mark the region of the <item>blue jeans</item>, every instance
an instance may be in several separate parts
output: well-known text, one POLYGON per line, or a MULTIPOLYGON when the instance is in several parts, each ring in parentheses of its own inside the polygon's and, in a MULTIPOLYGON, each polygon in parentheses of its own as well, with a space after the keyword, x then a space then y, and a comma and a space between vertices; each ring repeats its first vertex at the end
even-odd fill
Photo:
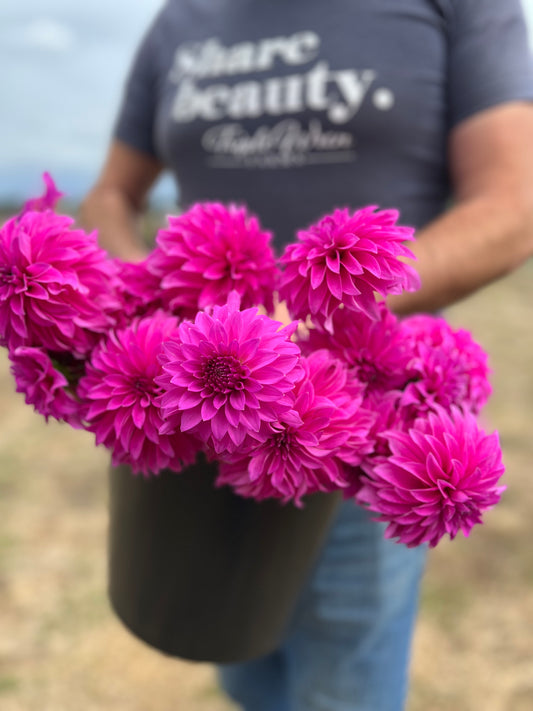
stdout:
POLYGON ((302 594, 286 637, 279 649, 264 657, 249 662, 221 665, 219 669, 221 683, 226 692, 247 711, 401 711, 405 704, 411 639, 417 610, 419 585, 424 566, 426 547, 410 549, 383 539, 383 526, 372 521, 366 511, 350 502, 344 502, 314 571, 302 594))

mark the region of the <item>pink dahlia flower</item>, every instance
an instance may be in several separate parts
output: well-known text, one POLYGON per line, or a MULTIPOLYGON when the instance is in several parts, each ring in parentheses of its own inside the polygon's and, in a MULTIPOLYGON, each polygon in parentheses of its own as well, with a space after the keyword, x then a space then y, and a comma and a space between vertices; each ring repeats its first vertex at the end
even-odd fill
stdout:
POLYGON ((268 437, 243 456, 237 451, 233 457, 226 455, 220 469, 217 486, 230 485, 238 495, 259 500, 267 498, 278 498, 285 502, 292 501, 298 506, 302 506, 302 497, 320 491, 334 491, 346 485, 342 464, 333 455, 334 437, 327 442, 323 440, 324 432, 329 424, 336 408, 328 398, 317 396, 309 376, 309 369, 303 360, 307 376, 295 385, 295 400, 293 409, 281 415, 277 421, 270 423, 268 437))
POLYGON ((235 290, 241 297, 242 308, 264 305, 268 311, 272 311, 272 294, 276 288, 278 272, 270 242, 271 234, 262 230, 256 217, 249 215, 244 207, 232 205, 227 207, 219 203, 198 203, 181 216, 169 217, 169 228, 159 231, 156 239, 157 247, 148 258, 148 269, 160 279, 166 307, 179 315, 193 319, 197 311, 225 303, 230 292, 235 290))
POLYGON ((160 280, 149 271, 147 265, 147 259, 141 262, 126 262, 115 258, 114 262, 117 272, 115 284, 119 307, 115 315, 120 326, 123 327, 129 324, 133 318, 147 316, 162 308, 162 302, 160 286, 160 280))
POLYGON ((95 335, 104 332, 114 323, 108 312, 117 306, 113 293, 114 268, 104 251, 98 247, 95 235, 71 229, 73 219, 47 212, 27 212, 20 217, 9 220, 0 230, 0 343, 12 349, 22 345, 39 346, 51 351, 67 351, 81 357, 92 348, 97 339, 95 335))
POLYGON ((302 377, 299 348, 289 340, 297 324, 282 328, 282 324, 258 313, 256 308, 238 311, 238 295, 233 292, 228 300, 228 304, 214 309, 212 314, 200 312, 193 323, 186 321, 179 325, 177 337, 164 345, 161 360, 164 374, 158 381, 166 391, 161 400, 163 414, 167 422, 163 431, 178 429, 191 432, 217 453, 243 447, 247 437, 261 438, 262 423, 276 421, 280 415, 292 407, 294 383, 302 377))
POLYGON ((30 405, 48 421, 49 417, 65 422, 77 429, 83 428, 80 420, 81 412, 81 405, 75 394, 75 385, 67 375, 78 377, 83 368, 83 363, 73 361, 70 365, 54 362, 50 355, 40 348, 22 346, 8 352, 11 363, 11 371, 15 379, 17 392, 24 394, 26 403, 30 405))
POLYGON ((378 433, 376 421, 381 412, 380 408, 368 407, 365 392, 366 385, 354 377, 354 372, 349 370, 346 362, 339 360, 326 350, 317 350, 309 355, 307 359, 311 378, 316 394, 326 397, 335 405, 335 409, 327 426, 324 430, 321 439, 321 446, 332 449, 330 456, 336 460, 342 471, 342 493, 345 498, 353 498, 360 488, 360 471, 359 466, 371 456, 375 450, 378 433))
POLYGON ((113 464, 129 464, 134 472, 157 473, 166 467, 179 472, 184 465, 192 463, 200 447, 193 439, 179 432, 159 433, 163 422, 158 402, 162 389, 155 381, 161 370, 158 359, 163 343, 176 334, 176 319, 158 313, 148 318, 135 320, 130 327, 113 332, 95 350, 87 367, 87 375, 79 382, 78 393, 86 404, 84 416, 85 427, 96 435, 96 444, 103 444, 112 451, 113 464))
POLYGON ((405 432, 413 426, 416 419, 416 413, 410 408, 402 407, 400 403, 402 392, 398 390, 392 390, 384 392, 374 390, 365 394, 364 407, 373 413, 375 419, 369 431, 369 441, 373 443, 373 448, 363 460, 356 471, 352 470, 350 487, 342 492, 345 498, 351 498, 357 494, 362 485, 361 473, 367 472, 371 473, 378 462, 391 455, 389 436, 391 432, 405 432))
POLYGON ((408 366, 409 382, 402 397, 401 405, 414 409, 419 415, 440 405, 448 410, 452 404, 478 414, 486 403, 491 393, 487 355, 466 330, 454 330, 443 318, 426 315, 418 315, 404 320, 401 325, 411 356, 408 366))
POLYGON ((370 434, 375 444, 373 454, 382 455, 388 455, 390 452, 387 434, 391 431, 397 431, 404 432, 411 428, 416 420, 417 413, 412 410, 401 405, 402 392, 398 390, 391 390, 386 392, 372 392, 365 397, 364 405, 375 414, 376 418, 370 434))
POLYGON ((398 212, 394 210, 375 211, 375 206, 369 206, 353 213, 346 209, 338 209, 307 229, 298 233, 298 243, 287 246, 281 261, 286 267, 281 279, 280 297, 286 301, 292 317, 305 320, 309 314, 315 322, 325 325, 326 330, 332 330, 331 317, 341 305, 349 311, 362 312, 372 319, 380 318, 375 293, 383 295, 400 293, 404 290, 416 290, 419 286, 419 278, 414 269, 398 259, 415 255, 402 243, 413 238, 413 229, 396 225, 398 212))
POLYGON ((38 211, 53 210, 59 200, 64 194, 58 190, 51 175, 47 172, 42 175, 45 186, 45 192, 41 197, 30 199, 24 205, 22 209, 22 213, 30 211, 38 211))
POLYGON ((424 419, 419 419, 407 433, 393 432, 389 434, 389 443, 392 455, 377 462, 357 496, 357 501, 377 514, 377 520, 387 522, 386 538, 396 538, 411 548, 426 542, 433 548, 446 533, 452 540, 461 529, 466 537, 474 525, 482 522, 481 515, 497 503, 505 487, 497 484, 504 471, 497 433, 488 435, 480 429, 473 415, 452 407, 449 414, 441 408, 424 419))
POLYGON ((407 365, 411 357, 406 338, 397 319, 387 308, 384 303, 377 304, 377 316, 375 320, 370 319, 363 313, 356 313, 343 309, 336 310, 331 320, 332 334, 313 328, 309 333, 307 346, 301 346, 306 349, 326 348, 337 357, 347 363, 350 368, 352 376, 365 385, 366 396, 375 393, 382 393, 405 386, 408 378, 407 365))
POLYGON ((370 434, 377 416, 363 405, 365 386, 350 373, 346 364, 335 357, 326 350, 318 350, 308 356, 306 360, 310 379, 316 396, 326 398, 335 407, 330 416, 330 420, 321 437, 321 445, 331 450, 333 457, 346 464, 353 466, 359 465, 363 461, 364 457, 372 452, 374 447, 374 439, 370 434))

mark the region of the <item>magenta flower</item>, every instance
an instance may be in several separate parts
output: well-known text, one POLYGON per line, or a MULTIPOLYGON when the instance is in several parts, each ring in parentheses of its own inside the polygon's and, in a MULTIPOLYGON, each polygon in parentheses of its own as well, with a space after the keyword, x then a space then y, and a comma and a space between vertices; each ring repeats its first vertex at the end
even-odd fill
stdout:
POLYGON ((322 447, 321 440, 335 410, 335 406, 327 398, 316 395, 304 360, 307 376, 295 385, 295 399, 293 409, 281 415, 277 421, 270 424, 268 437, 243 456, 238 450, 233 456, 227 455, 223 458, 216 486, 230 485, 238 495, 259 500, 276 497, 284 502, 292 501, 297 506, 302 506, 302 497, 320 491, 334 491, 346 485, 341 464, 333 455, 331 441, 322 447))
POLYGON ((215 307, 212 314, 200 312, 193 323, 186 321, 179 325, 177 337, 164 345, 161 360, 164 374, 158 381, 166 391, 161 400, 162 410, 167 423, 162 431, 177 429, 191 432, 217 453, 242 448, 249 437, 260 438, 263 423, 276 421, 280 415, 292 407, 293 399, 291 392, 296 381, 302 377, 299 348, 289 340, 297 324, 282 328, 282 324, 258 313, 256 308, 238 311, 238 294, 232 293, 226 306, 215 307))
POLYGON ((376 419, 369 435, 375 443, 373 455, 390 455, 389 443, 387 435, 392 430, 404 432, 411 428, 416 420, 417 413, 410 408, 401 406, 402 391, 397 390, 392 390, 385 392, 372 391, 365 397, 364 406, 375 413, 376 419))
POLYGON ((327 398, 334 408, 330 416, 330 420, 321 437, 321 446, 330 449, 333 457, 346 464, 356 466, 362 462, 365 456, 371 453, 374 447, 374 439, 370 434, 374 426, 376 415, 364 406, 365 386, 350 373, 347 365, 326 350, 317 350, 306 358, 310 379, 316 396, 327 398))
POLYGON ((181 216, 169 217, 169 227, 159 232, 156 239, 157 247, 148 259, 148 269, 160 279, 166 307, 179 315, 193 319, 197 311, 225 303, 230 292, 235 290, 241 297, 242 308, 264 305, 268 311, 272 311, 272 294, 276 288, 278 271, 270 244, 271 234, 262 230, 256 217, 249 215, 244 207, 232 205, 227 207, 219 203, 198 203, 181 216))
POLYGON ((411 547, 427 542, 433 548, 446 533, 452 540, 461 529, 467 537, 474 524, 482 522, 481 515, 497 503, 505 487, 497 484, 504 471, 497 433, 488 435, 479 428, 473 415, 452 407, 448 414, 442 408, 415 423, 407 433, 392 432, 388 435, 392 455, 377 462, 357 496, 357 501, 378 514, 377 520, 387 522, 386 538, 395 538, 411 547))
POLYGON ((240 450, 233 454, 224 456, 217 482, 217 486, 230 485, 240 495, 257 499, 276 498, 302 505, 302 497, 319 491, 330 492, 348 486, 351 482, 353 466, 361 462, 364 456, 372 450, 372 443, 367 435, 374 421, 374 415, 362 407, 363 387, 349 378, 346 365, 334 358, 325 351, 318 351, 302 361, 306 376, 295 385, 293 409, 270 424, 265 440, 243 454, 240 450))
POLYGON ((423 315, 418 315, 404 320, 401 325, 411 356, 408 366, 409 381, 401 400, 402 406, 411 408, 419 415, 440 405, 446 409, 454 405, 478 414, 487 401, 491 392, 487 355, 466 330, 454 330, 443 318, 423 315))
POLYGON ((360 465, 372 455, 375 449, 379 430, 376 423, 378 417, 382 412, 380 408, 368 407, 365 391, 366 385, 354 377, 354 370, 349 370, 347 364, 335 357, 326 350, 318 350, 309 354, 307 360, 311 378, 317 395, 325 396, 336 406, 327 427, 323 430, 320 446, 332 449, 330 455, 336 460, 342 471, 342 491, 344 498, 353 498, 360 488, 360 465))
POLYGON ((158 313, 148 318, 135 320, 129 327, 111 333, 95 350, 87 367, 87 375, 81 379, 78 390, 80 396, 86 403, 84 418, 87 429, 96 435, 96 444, 103 444, 112 451, 113 464, 129 464, 135 472, 156 474, 166 467, 179 472, 183 466, 193 462, 200 447, 193 439, 179 432, 160 433, 163 422, 158 402, 162 389, 155 381, 161 370, 158 359, 163 343, 176 334, 176 319, 158 313))
POLYGON ((51 351, 68 351, 81 357, 93 347, 100 333, 104 332, 114 323, 108 313, 117 306, 113 293, 114 267, 103 250, 99 249, 95 235, 71 229, 73 219, 47 212, 27 212, 18 219, 10 219, 0 230, 0 344, 6 345, 12 350, 21 345, 42 347, 51 351))
POLYGON ((281 280, 280 297, 286 300, 291 317, 304 320, 310 314, 316 323, 321 324, 328 330, 332 330, 331 317, 341 305, 350 312, 362 312, 372 319, 380 318, 374 292, 385 296, 419 288, 419 278, 414 269, 398 259, 415 256, 402 242, 413 239, 413 228, 397 226, 398 211, 392 210, 375 211, 376 206, 369 206, 353 213, 346 209, 338 209, 307 229, 298 233, 298 243, 287 246, 281 261, 286 267, 281 280))
POLYGON ((153 314, 163 306, 160 285, 160 280, 149 271, 147 265, 147 259, 141 262, 125 262, 119 259, 113 259, 117 272, 115 286, 119 307, 114 315, 120 327, 126 326, 136 317, 141 317, 153 314))
POLYGON ((367 391, 364 402, 364 407, 373 414, 375 418, 368 435, 369 441, 373 443, 373 448, 362 461, 356 471, 352 470, 351 483, 349 488, 343 490, 343 497, 350 498, 357 495, 363 483, 361 476, 364 472, 372 473, 376 464, 392 454, 390 447, 390 432, 405 432, 413 426, 416 420, 416 413, 410 408, 402 407, 400 403, 402 392, 398 390, 381 391, 377 390, 367 391))
POLYGON ((308 349, 326 348, 337 357, 347 363, 351 370, 352 376, 365 385, 366 396, 375 393, 384 393, 404 386, 408 380, 407 366, 411 356, 409 345, 397 319, 387 308, 383 302, 377 305, 377 316, 375 320, 370 319, 363 313, 356 313, 343 309, 337 310, 331 319, 332 333, 314 329, 309 332, 308 345, 301 347, 308 349))
MULTIPOLYGON (((16 383, 16 391, 24 394, 26 403, 33 406, 36 411, 45 417, 46 421, 51 417, 57 420, 66 422, 73 427, 78 429, 82 428, 81 421, 81 405, 75 393, 75 383, 70 382, 65 373, 78 377, 79 373, 83 370, 83 363, 73 361, 69 364, 60 364, 53 361, 49 354, 40 348, 22 346, 8 352, 12 364, 10 368, 16 383)), ((57 353, 58 358, 62 355, 57 353)))
POLYGON ((21 212, 36 211, 54 210, 57 203, 64 194, 58 190, 51 175, 47 172, 45 172, 42 177, 45 184, 45 192, 41 197, 28 200, 24 205, 21 212))

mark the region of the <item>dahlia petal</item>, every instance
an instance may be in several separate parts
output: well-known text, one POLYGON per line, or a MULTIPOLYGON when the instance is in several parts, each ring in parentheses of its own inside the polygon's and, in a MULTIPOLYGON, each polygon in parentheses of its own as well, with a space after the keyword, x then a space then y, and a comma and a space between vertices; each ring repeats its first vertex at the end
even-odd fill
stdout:
POLYGON ((253 357, 256 352, 258 347, 261 342, 259 338, 251 338, 246 340, 239 344, 239 354, 241 358, 245 361, 247 361, 253 357))
POLYGON ((224 393, 216 393, 213 398, 213 403, 215 408, 218 410, 224 406, 226 404, 227 400, 227 395, 224 393))
POLYGON ((240 423, 240 414, 230 406, 226 406, 225 411, 225 415, 231 428, 237 428, 240 423))
POLYGON ((210 422, 213 435, 216 440, 222 440, 228 432, 229 427, 224 414, 225 413, 220 410, 216 411, 210 422))
POLYGON ((239 421, 247 430, 249 434, 257 433, 260 430, 262 422, 258 414, 255 410, 245 410, 240 413, 239 421))
POLYGON ((326 272, 326 266, 327 265, 323 264, 316 263, 312 265, 310 275, 310 284, 312 289, 317 289, 322 283, 324 279, 326 272))
POLYGON ((327 301, 328 297, 326 288, 323 282, 317 289, 311 289, 309 292, 309 310, 311 314, 315 314, 319 313, 323 303, 327 301))
POLYGON ((363 268, 365 270, 379 279, 383 277, 383 270, 381 266, 379 261, 373 256, 371 254, 362 252, 359 257, 360 264, 363 268))
POLYGON ((244 410, 246 403, 246 397, 242 391, 233 391, 230 395, 230 400, 231 406, 237 410, 244 410))
MULTIPOLYGON (((437 482, 437 484, 442 493, 444 493, 442 488, 441 488, 444 484, 441 479, 443 475, 442 467, 435 457, 433 452, 429 452, 426 461, 427 474, 432 481, 437 482)), ((449 486, 452 484, 450 482, 446 482, 446 485, 449 486)))
POLYGON ((131 414, 135 427, 141 430, 145 422, 146 416, 145 410, 136 403, 131 410, 131 414))
POLYGON ((251 481, 255 481, 263 475, 265 471, 265 463, 267 453, 263 451, 252 457, 249 462, 248 469, 249 476, 251 481))
POLYGON ((129 444, 129 453, 133 462, 140 458, 143 449, 144 439, 142 433, 138 431, 133 431, 129 444))
POLYGON ((364 270, 360 262, 355 257, 351 252, 344 252, 342 263, 344 268, 353 276, 363 274, 364 270))
POLYGON ((329 289, 332 294, 336 298, 341 301, 343 296, 342 283, 340 275, 336 273, 332 272, 327 272, 326 277, 326 282, 329 289))
MULTIPOLYGON (((187 390, 181 394, 178 406, 180 410, 186 410, 191 408, 196 407, 202 402, 202 399, 198 393, 187 390)), ((171 383, 175 384, 174 378, 171 383)))
POLYGON ((205 398, 202 402, 200 410, 202 420, 207 421, 211 420, 221 411, 214 406, 213 400, 205 398))
POLYGON ((228 428, 228 432, 229 436, 233 443, 236 447, 240 447, 243 443, 246 437, 246 433, 244 429, 232 426, 228 428))
POLYGON ((260 350, 262 351, 258 351, 252 356, 251 361, 253 365, 254 373, 255 375, 260 369, 264 369, 260 372, 262 373, 261 377, 264 377, 263 373, 270 372, 265 369, 265 366, 269 365, 278 359, 279 356, 277 352, 275 351, 270 352, 265 350, 260 350))
POLYGON ((326 256, 326 264, 328 269, 337 274, 340 274, 340 269, 341 261, 339 253, 336 249, 334 253, 328 253, 326 256))

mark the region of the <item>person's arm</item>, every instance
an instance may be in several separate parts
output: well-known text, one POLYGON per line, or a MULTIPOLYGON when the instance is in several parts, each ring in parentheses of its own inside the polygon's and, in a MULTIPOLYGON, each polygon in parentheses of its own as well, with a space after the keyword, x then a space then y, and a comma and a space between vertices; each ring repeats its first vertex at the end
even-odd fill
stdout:
POLYGON ((133 148, 118 140, 113 140, 101 173, 96 183, 87 195, 80 208, 80 222, 88 229, 97 229, 99 242, 110 254, 128 261, 140 261, 148 253, 140 234, 140 218, 143 212, 148 192, 163 169, 162 164, 150 155, 133 148))
POLYGON ((512 271, 533 254, 533 104, 515 102, 484 110, 459 123, 451 133, 449 144, 449 162, 455 202, 451 209, 420 231, 412 248, 418 258, 414 265, 421 277, 423 287, 418 291, 388 298, 388 304, 396 313, 403 314, 442 309, 512 271))

